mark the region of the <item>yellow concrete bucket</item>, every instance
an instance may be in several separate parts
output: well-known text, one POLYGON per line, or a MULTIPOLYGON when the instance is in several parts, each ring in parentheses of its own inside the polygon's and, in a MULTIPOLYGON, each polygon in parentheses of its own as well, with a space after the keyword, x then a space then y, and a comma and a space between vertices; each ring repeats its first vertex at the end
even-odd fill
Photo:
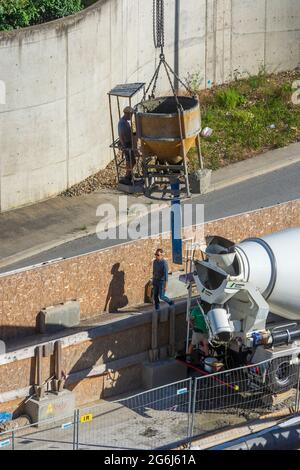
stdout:
POLYGON ((178 97, 178 100, 181 105, 183 110, 180 114, 180 120, 178 114, 178 109, 175 97, 162 97, 140 103, 137 107, 136 119, 137 133, 138 138, 141 139, 141 149, 143 156, 157 156, 161 163, 177 164, 181 162, 185 153, 187 153, 196 143, 196 138, 201 129, 201 118, 199 101, 193 97, 178 97), (181 134, 184 139, 181 141, 181 134))

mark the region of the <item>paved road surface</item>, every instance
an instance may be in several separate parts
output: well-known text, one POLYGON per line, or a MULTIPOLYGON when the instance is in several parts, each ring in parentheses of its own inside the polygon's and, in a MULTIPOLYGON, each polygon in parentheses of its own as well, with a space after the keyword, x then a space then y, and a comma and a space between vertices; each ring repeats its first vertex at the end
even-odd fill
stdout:
MULTIPOLYGON (((261 208, 270 206, 300 198, 300 162, 281 169, 246 181, 202 196, 198 196, 192 199, 193 208, 198 204, 205 204, 205 221, 213 220, 261 208)), ((125 242, 125 240, 99 240, 96 235, 92 235, 69 242, 7 267, 0 269, 0 273, 29 266, 58 258, 67 258, 105 248, 125 242)), ((186 201, 185 204, 190 204, 192 201, 186 201)))

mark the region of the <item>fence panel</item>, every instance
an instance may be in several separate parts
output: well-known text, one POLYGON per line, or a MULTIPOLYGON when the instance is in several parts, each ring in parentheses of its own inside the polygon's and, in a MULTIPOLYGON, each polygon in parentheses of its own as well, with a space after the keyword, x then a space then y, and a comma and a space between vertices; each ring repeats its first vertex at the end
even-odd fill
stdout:
POLYGON ((11 432, 5 432, 0 434, 0 450, 14 450, 14 436, 13 432, 9 431, 11 432))
POLYGON ((76 410, 73 416, 57 420, 52 419, 13 430, 0 433, 0 450, 14 450, 107 449, 111 450, 154 449, 173 448, 181 444, 190 442, 192 438, 248 423, 277 411, 282 418, 291 414, 300 412, 300 369, 297 358, 289 355, 248 366, 204 376, 188 379, 137 394, 133 396, 115 401, 104 401, 99 404, 76 410))
POLYGON ((182 381, 141 393, 134 396, 113 402, 108 402, 92 407, 85 408, 80 410, 78 439, 78 449, 94 448, 126 450, 131 449, 153 449, 166 447, 187 440, 190 428, 192 387, 191 378, 182 381))
POLYGON ((74 415, 58 421, 53 419, 40 422, 37 427, 37 423, 18 428, 12 431, 8 431, 0 434, 0 450, 72 450, 74 447, 74 415))
POLYGON ((194 386, 193 401, 192 436, 196 437, 227 428, 249 423, 266 415, 276 412, 281 413, 282 417, 296 411, 299 401, 299 364, 293 362, 291 355, 271 359, 258 364, 243 367, 196 378, 194 386))

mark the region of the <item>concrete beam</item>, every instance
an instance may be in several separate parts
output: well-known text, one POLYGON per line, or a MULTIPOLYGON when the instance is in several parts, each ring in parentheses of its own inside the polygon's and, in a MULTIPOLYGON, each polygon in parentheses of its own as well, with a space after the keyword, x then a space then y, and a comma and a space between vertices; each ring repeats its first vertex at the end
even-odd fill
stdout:
MULTIPOLYGON (((66 387, 71 384, 76 383, 84 379, 101 375, 111 371, 118 371, 130 367, 138 365, 148 360, 148 352, 142 353, 127 357, 94 367, 69 374, 66 378, 66 387)), ((25 398, 34 393, 34 386, 29 386, 24 388, 0 393, 0 403, 4 403, 15 400, 25 398)))
MULTIPOLYGON (((45 346, 54 347, 55 341, 60 340, 63 349, 75 345, 101 337, 112 335, 120 331, 128 330, 141 325, 148 324, 152 321, 152 312, 151 310, 147 312, 135 312, 126 318, 115 320, 105 324, 87 327, 85 331, 64 336, 60 333, 55 335, 46 337, 43 335, 41 340, 37 337, 34 344, 17 348, 4 354, 0 355, 0 366, 6 364, 13 362, 30 358, 35 356, 35 348, 38 346, 45 346)), ((177 315, 182 314, 186 308, 186 300, 180 300, 176 302, 175 311, 177 315)), ((23 341, 23 345, 27 341, 32 343, 32 337, 23 341)))

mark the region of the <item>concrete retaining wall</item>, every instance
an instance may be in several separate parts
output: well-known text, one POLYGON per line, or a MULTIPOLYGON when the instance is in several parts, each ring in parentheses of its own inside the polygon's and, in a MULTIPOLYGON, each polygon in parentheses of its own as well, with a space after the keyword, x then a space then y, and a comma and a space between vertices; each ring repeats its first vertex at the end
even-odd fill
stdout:
MULTIPOLYGON (((80 256, 15 274, 0 276, 0 338, 5 339, 28 336, 35 332, 37 314, 44 308, 71 300, 76 299, 80 301, 81 319, 89 319, 106 311, 115 312, 121 307, 138 305, 144 302, 145 287, 152 275, 152 267, 153 253, 157 247, 163 246, 166 251, 166 255, 171 259, 171 241, 158 238, 145 239, 80 256)), ((276 206, 207 223, 204 227, 204 235, 215 234, 231 239, 237 242, 249 236, 260 236, 290 227, 300 226, 300 200, 298 200, 276 206)), ((178 271, 178 266, 170 265, 170 269, 178 271)), ((202 233, 203 229, 200 225, 197 230, 202 233)))
MULTIPOLYGON (((112 157, 108 148, 111 140, 107 93, 117 83, 131 81, 148 81, 153 74, 158 57, 152 42, 152 2, 148 0, 100 0, 94 5, 75 16, 19 31, 0 33, 0 83, 6 85, 6 105, 0 96, 0 210, 4 211, 53 196, 106 166, 112 157)), ((299 64, 300 14, 297 0, 184 0, 180 2, 178 72, 184 79, 189 72, 203 87, 214 82, 219 83, 232 79, 236 71, 255 74, 263 64, 268 71, 292 69, 299 64)), ((175 36, 175 7, 179 0, 166 0, 166 54, 170 64, 174 64, 175 36)), ((166 91, 168 87, 164 80, 158 84, 158 90, 166 91)))

